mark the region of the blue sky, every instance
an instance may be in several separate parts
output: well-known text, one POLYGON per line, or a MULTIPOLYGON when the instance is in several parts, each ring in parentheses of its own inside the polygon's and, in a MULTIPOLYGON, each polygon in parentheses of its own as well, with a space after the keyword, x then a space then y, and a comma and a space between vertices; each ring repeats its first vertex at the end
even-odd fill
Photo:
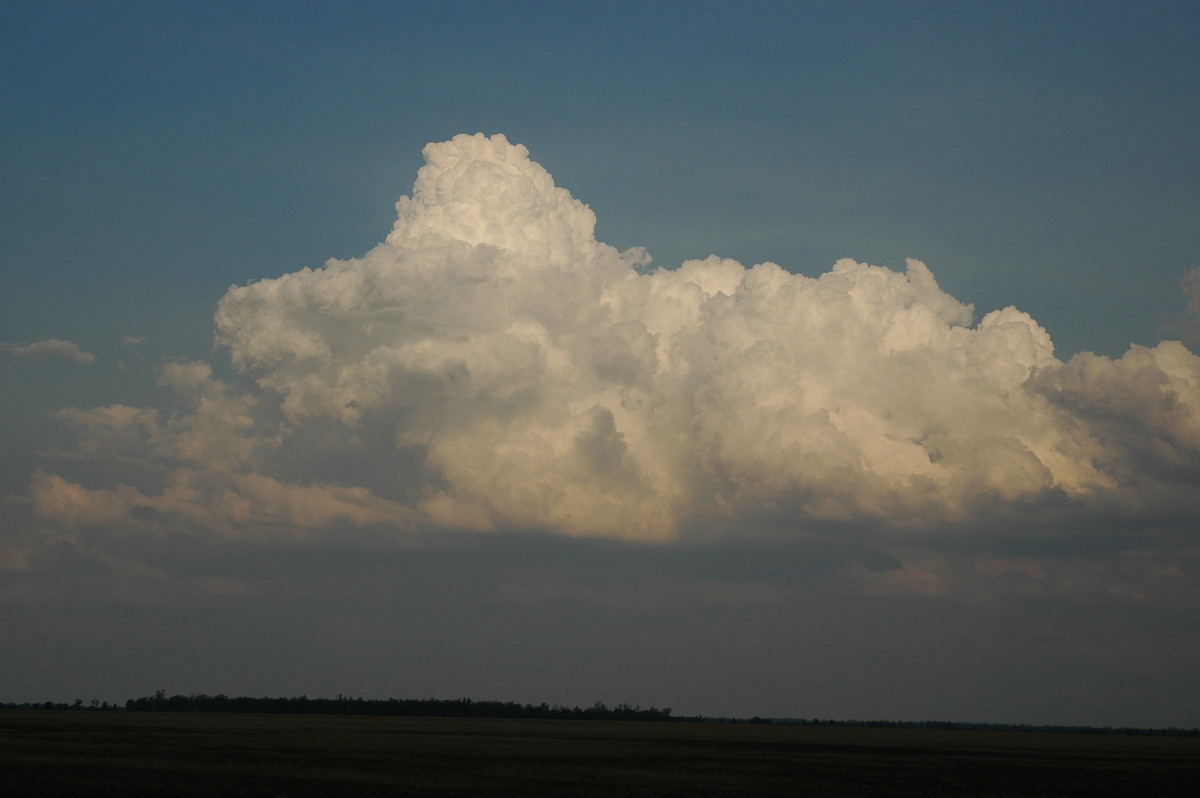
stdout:
MULTIPOLYGON (((1200 630, 1184 619, 1200 592, 1192 490, 1197 480, 1195 361, 1158 343, 1180 338, 1196 352, 1200 256, 1200 11, 1194 3, 227 3, 4 3, 0 7, 0 345, 0 444, 8 600, 31 626, 82 600, 111 613, 89 646, 152 650, 136 619, 157 601, 186 607, 206 658, 273 665, 277 654, 253 641, 255 624, 305 629, 291 645, 311 652, 332 640, 419 637, 431 653, 408 660, 393 643, 343 671, 316 654, 279 691, 381 694, 408 692, 376 674, 407 660, 416 692, 528 701, 674 703, 681 712, 825 715, 1194 725, 1200 630), (728 486, 764 483, 762 496, 730 486, 731 516, 711 526, 668 509, 646 537, 684 540, 647 554, 635 539, 592 561, 606 503, 522 513, 519 499, 470 484, 453 450, 484 427, 418 426, 396 408, 318 422, 291 409, 316 400, 291 368, 260 354, 280 318, 296 325, 284 348, 320 325, 258 291, 238 295, 249 310, 213 324, 228 289, 365 255, 392 231, 398 198, 412 193, 425 145, 479 132, 529 148, 517 172, 544 171, 595 214, 595 240, 623 251, 642 246, 663 270, 712 255, 817 279, 843 258, 890 269, 892 289, 954 314, 905 262, 922 260, 944 294, 975 309, 966 329, 1009 305, 1029 315, 1008 322, 1047 333, 1059 364, 1019 389, 1067 414, 1032 433, 1034 404, 1010 404, 998 424, 1037 456, 1053 487, 1032 489, 1011 472, 969 466, 1004 512, 989 516, 958 493, 899 510, 862 487, 835 486, 767 448, 786 416, 713 416, 714 440, 747 442, 713 457, 728 486), (371 500, 327 492, 320 500, 358 508, 329 516, 338 531, 286 540, 191 519, 146 531, 112 509, 137 489, 137 507, 183 513, 146 474, 172 473, 201 424, 203 400, 276 433, 224 443, 249 459, 188 470, 234 468, 291 486, 368 489, 371 500), (139 443, 113 443, 116 418, 63 413, 115 406, 158 409, 160 424, 139 443), (396 542, 375 500, 423 515, 400 536, 420 555, 373 557, 396 542), (894 692, 838 682, 843 656, 861 664, 861 679, 886 684, 879 661, 901 661, 894 692), (962 646, 970 651, 971 672, 932 670, 919 653, 962 646), (303 579, 323 546, 339 550, 343 566, 320 571, 330 606, 303 579), (598 632, 556 661, 552 641, 586 619, 598 632), (780 686, 797 673, 834 679, 822 698, 780 686), (615 640, 654 659, 611 661, 587 649, 615 640), (44 497, 79 485, 82 520, 44 497), (366 612, 344 584, 367 579, 379 602, 366 612), (1176 658, 1114 665, 1125 646, 1176 658), (470 626, 478 646, 442 638, 438 624, 470 626), (498 664, 486 677, 446 663, 492 657, 498 664), (824 639, 829 656, 804 655, 799 636, 824 639), (1083 572, 1103 574, 1084 597, 1071 593, 1083 572), (1093 709, 1069 684, 1112 695, 1093 709), (252 459, 281 434, 287 456, 252 459), (267 576, 228 562, 286 563, 267 576), (432 606, 416 632, 396 619, 432 606), (114 472, 116 462, 141 462, 143 478, 114 472), (386 442, 364 451, 356 423, 386 442), (1096 463, 1096 474, 1071 471, 1057 459, 1096 463), (709 657, 705 641, 748 652, 709 657), (797 564, 783 576, 768 567, 778 556, 797 564), (490 606, 501 619, 491 632, 480 613, 490 606), (448 503, 416 506, 432 490, 448 503), (1124 357, 1133 343, 1157 354, 1124 357), (1029 683, 1045 694, 1013 699, 1029 683), (987 618, 1002 632, 972 632, 987 618), (848 639, 843 623, 870 630, 848 639), (1153 398, 1133 387, 1164 385, 1153 398)), ((262 693, 271 687, 218 663, 206 684, 180 641, 161 662, 124 670, 97 652, 95 674, 49 662, 60 620, 30 642, 2 675, 17 699, 124 698, 158 689, 262 693)), ((819 328, 811 351, 793 348, 776 384, 741 368, 751 347, 703 379, 741 401, 770 402, 807 380, 845 398, 877 390, 818 369, 818 351, 867 365, 848 333, 822 348, 819 328)), ((676 461, 641 438, 634 410, 590 396, 572 399, 583 454, 620 440, 660 498, 676 461)), ((646 311, 588 339, 631 349, 597 361, 603 376, 645 354, 630 331, 639 323, 664 346, 677 320, 646 311)), ((798 316, 842 313, 841 297, 796 281, 797 305, 753 304, 767 326, 801 336, 798 316)), ((974 415, 998 389, 928 364, 928 396, 969 396, 974 415)), ((896 428, 869 444, 866 422, 849 410, 833 424, 858 444, 864 463, 913 431, 896 428)), ((459 357, 473 378, 506 355, 483 329, 459 357)), ((712 305, 712 341, 744 333, 749 322, 712 305)), ((1031 355, 994 343, 996 363, 1051 356, 1029 331, 1031 355)), ((918 397, 892 361, 869 367, 895 381, 880 392, 918 397)), ((994 435, 972 428, 962 446, 995 463, 994 435)), ((509 149, 459 144, 474 159, 515 158, 509 149)), ((914 410, 927 432, 966 417, 948 407, 933 421, 914 410)), ((650 395, 670 408, 684 389, 659 381, 650 395)), ((344 389, 362 372, 309 374, 344 389)), ((558 290, 589 307, 583 276, 558 290)), ((516 252, 524 244, 507 234, 483 242, 516 252)), ((429 324, 463 325, 449 306, 429 324)), ((899 407, 880 412, 877 424, 901 424, 899 407)), ((530 290, 521 296, 556 341, 530 290)), ((951 347, 928 362, 945 365, 962 354, 951 347)), ((835 449, 808 451, 831 470, 835 449)), ((583 477, 565 496, 601 489, 583 477)), ((292 280, 315 304, 322 288, 292 280)), ((331 350, 357 352, 355 343, 329 338, 331 350)), ((646 296, 675 292, 662 276, 646 296)))

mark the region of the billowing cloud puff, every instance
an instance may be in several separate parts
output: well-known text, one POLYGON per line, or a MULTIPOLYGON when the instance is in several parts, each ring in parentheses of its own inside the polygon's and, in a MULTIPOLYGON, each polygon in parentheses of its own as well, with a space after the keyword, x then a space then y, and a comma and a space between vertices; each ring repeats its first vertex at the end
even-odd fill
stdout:
POLYGON ((35 358, 39 359, 52 358, 62 359, 81 364, 90 364, 95 362, 95 355, 80 349, 73 341, 57 339, 46 339, 27 344, 0 343, 0 350, 6 351, 19 358, 35 358))
POLYGON ((1086 354, 1064 364, 1055 358, 1050 337, 1030 316, 1010 306, 974 322, 973 309, 943 292, 925 264, 909 259, 904 273, 844 259, 817 279, 790 273, 770 262, 746 267, 715 256, 653 271, 643 250, 621 252, 594 239, 595 215, 505 137, 478 134, 428 146, 412 195, 399 200, 394 230, 365 256, 230 288, 216 311, 216 339, 251 382, 238 390, 215 379, 205 364, 172 364, 162 377, 184 404, 169 420, 125 406, 63 413, 81 431, 83 451, 107 464, 89 485, 42 472, 33 490, 41 517, 76 524, 89 506, 148 522, 170 516, 230 534, 257 523, 317 528, 335 521, 411 528, 524 529, 647 540, 673 540, 698 529, 732 531, 743 525, 865 520, 894 529, 983 518, 1000 504, 1086 503, 1099 495, 1118 507, 1132 487, 1195 488, 1200 450, 1200 359, 1176 342, 1132 350, 1119 361, 1086 354))

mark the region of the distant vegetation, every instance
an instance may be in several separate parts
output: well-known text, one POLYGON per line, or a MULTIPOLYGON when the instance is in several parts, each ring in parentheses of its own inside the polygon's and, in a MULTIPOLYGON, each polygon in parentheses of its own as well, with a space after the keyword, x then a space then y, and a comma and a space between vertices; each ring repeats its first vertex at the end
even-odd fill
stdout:
POLYGON ((125 709, 135 711, 183 711, 294 714, 366 715, 437 717, 660 721, 670 720, 671 709, 645 708, 622 703, 610 708, 600 701, 588 708, 524 704, 496 701, 476 701, 466 698, 449 700, 439 699, 370 699, 345 697, 309 699, 305 696, 288 698, 229 697, 222 695, 177 695, 168 697, 160 690, 155 696, 128 700, 125 709))
POLYGON ((1108 727, 939 721, 841 720, 810 718, 741 718, 694 716, 672 716, 672 708, 641 707, 622 703, 609 708, 602 701, 585 708, 545 704, 534 705, 491 700, 477 701, 468 698, 452 699, 369 699, 339 695, 335 698, 281 697, 231 697, 221 694, 166 695, 161 689, 152 696, 126 700, 124 707, 93 699, 88 705, 78 698, 72 703, 0 703, 2 709, 35 709, 164 712, 253 713, 261 714, 358 715, 423 717, 703 722, 819 726, 958 730, 1022 731, 1200 737, 1200 728, 1164 728, 1108 727))

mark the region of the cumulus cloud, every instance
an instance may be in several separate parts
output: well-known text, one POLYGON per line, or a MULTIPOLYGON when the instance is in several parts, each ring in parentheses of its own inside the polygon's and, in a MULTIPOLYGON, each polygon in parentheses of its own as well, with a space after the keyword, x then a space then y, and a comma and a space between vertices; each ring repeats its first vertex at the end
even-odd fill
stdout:
POLYGON ((27 344, 0 343, 0 350, 6 351, 19 358, 52 359, 57 358, 83 364, 90 364, 95 362, 94 355, 81 349, 73 341, 57 339, 46 339, 27 344))
POLYGON ((1200 442, 1200 359, 1178 342, 1133 349, 1118 361, 1089 354, 1059 362, 1048 334, 1031 316, 1010 306, 975 319, 974 309, 941 290, 927 265, 910 259, 902 272, 845 259, 814 279, 768 263, 749 266, 715 256, 655 270, 643 250, 620 251, 594 239, 594 213, 555 183, 522 146, 479 134, 428 145, 412 195, 399 199, 393 231, 366 255, 230 288, 216 309, 216 340, 249 382, 236 388, 215 378, 206 363, 175 363, 163 369, 162 384, 180 397, 174 415, 120 406, 61 413, 80 433, 80 451, 111 465, 84 478, 40 472, 32 491, 40 517, 68 527, 100 517, 151 526, 172 518, 229 535, 279 525, 298 530, 336 523, 470 530, 532 529, 569 535, 665 541, 704 534, 728 536, 753 527, 863 522, 900 533, 921 524, 959 524, 991 517, 998 507, 1144 506, 1148 495, 1173 497, 1177 513, 1194 513, 1200 442), (142 462, 140 484, 120 468, 142 462))

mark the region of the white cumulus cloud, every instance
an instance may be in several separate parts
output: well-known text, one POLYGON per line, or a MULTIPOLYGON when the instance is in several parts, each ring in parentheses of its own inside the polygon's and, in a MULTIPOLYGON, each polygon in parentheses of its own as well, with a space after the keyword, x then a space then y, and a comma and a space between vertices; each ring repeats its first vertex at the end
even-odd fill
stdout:
POLYGON ((363 256, 230 288, 216 309, 216 339, 253 386, 238 390, 215 379, 207 364, 172 364, 162 378, 182 402, 170 419, 128 407, 65 412, 81 434, 81 451, 157 464, 160 482, 135 485, 110 468, 103 479, 40 473, 33 492, 41 517, 78 525, 89 511, 150 524, 168 516, 229 533, 260 524, 318 527, 335 521, 406 528, 521 529, 645 540, 673 540, 704 529, 727 535, 748 523, 867 521, 889 529, 982 519, 1000 505, 1085 504, 1099 497, 1117 507, 1142 502, 1147 487, 1184 497, 1196 487, 1200 442, 1200 359, 1178 342, 1133 349, 1119 361, 1084 354, 1062 364, 1045 329, 1011 306, 974 319, 974 309, 943 292, 925 264, 910 259, 903 272, 843 259, 817 279, 790 273, 772 262, 748 266, 714 256, 655 271, 641 249, 622 252, 594 239, 595 218, 518 145, 479 134, 428 145, 412 195, 397 202, 398 220, 385 240, 363 256))

